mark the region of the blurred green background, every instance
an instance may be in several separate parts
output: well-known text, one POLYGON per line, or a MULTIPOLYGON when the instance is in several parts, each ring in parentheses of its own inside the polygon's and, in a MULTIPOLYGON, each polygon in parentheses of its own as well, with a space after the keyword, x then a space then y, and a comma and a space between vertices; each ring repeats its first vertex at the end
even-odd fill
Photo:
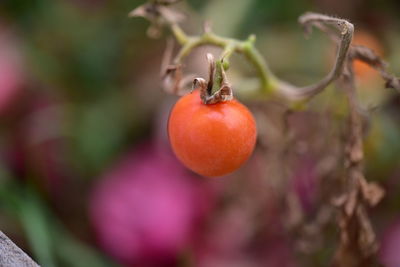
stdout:
MULTIPOLYGON (((184 252, 177 252, 179 260, 166 263, 137 263, 134 254, 132 260, 121 260, 99 243, 98 233, 88 215, 90 194, 107 171, 137 146, 148 142, 168 144, 164 130, 169 107, 175 99, 162 92, 159 76, 167 29, 159 40, 146 37, 148 22, 143 19, 129 18, 127 14, 145 1, 125 0, 1 0, 0 8, 0 229, 42 266, 111 266, 119 264, 135 266, 235 266, 223 261, 235 257, 216 252, 215 262, 199 264, 190 255, 195 254, 197 242, 184 252)), ((363 33, 378 44, 364 43, 368 46, 375 46, 390 64, 392 72, 400 74, 400 5, 399 1, 291 0, 191 0, 179 5, 189 16, 189 22, 184 24, 184 29, 193 34, 199 34, 203 20, 210 20, 216 33, 244 39, 253 32, 258 36, 256 45, 265 56, 272 70, 281 78, 297 84, 308 84, 323 76, 329 69, 335 49, 324 34, 317 31, 306 41, 297 22, 298 16, 307 11, 320 12, 350 19, 356 25, 356 34, 363 33)), ((366 82, 361 74, 359 93, 363 105, 374 108, 366 137, 367 178, 380 181, 389 191, 386 198, 374 214, 380 218, 375 222, 380 233, 400 215, 399 183, 400 173, 400 97, 385 89, 380 78, 369 73, 366 82)), ((211 181, 198 177, 191 178, 215 193, 216 208, 205 216, 207 220, 223 213, 220 207, 240 193, 234 185, 241 185, 248 175, 258 176, 249 167, 230 180, 226 178, 211 181)), ((334 93, 330 90, 311 105, 311 109, 317 112, 341 113, 341 99, 331 100, 334 93)), ((281 261, 260 261, 250 265, 241 265, 240 260, 237 266, 299 266, 281 261)), ((268 242, 252 245, 267 251, 283 245, 273 238, 268 242)), ((316 253, 313 263, 317 266, 331 255, 331 244, 326 251, 316 253)), ((240 80, 240 76, 235 73, 249 71, 233 67, 232 81, 240 80)), ((284 255, 294 255, 290 241, 284 255)), ((209 228, 202 226, 202 231, 211 232, 209 228)), ((237 229, 252 227, 246 224, 237 229)), ((260 191, 256 193, 261 195, 269 192, 260 191)), ((238 251, 245 251, 242 246, 238 251)))

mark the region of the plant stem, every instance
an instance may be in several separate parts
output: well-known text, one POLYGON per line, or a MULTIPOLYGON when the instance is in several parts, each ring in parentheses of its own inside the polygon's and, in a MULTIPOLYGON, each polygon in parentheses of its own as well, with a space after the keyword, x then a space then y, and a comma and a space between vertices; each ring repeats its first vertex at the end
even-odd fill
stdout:
POLYGON ((174 61, 175 64, 180 64, 185 57, 195 48, 204 45, 212 45, 223 48, 224 51, 221 58, 228 61, 229 57, 235 52, 237 52, 245 55, 247 59, 251 62, 257 71, 260 78, 261 86, 261 92, 265 94, 269 94, 275 91, 278 86, 278 81, 268 67, 263 57, 254 46, 255 38, 252 34, 247 40, 241 41, 230 38, 221 37, 209 31, 206 32, 199 36, 187 36, 178 24, 171 24, 171 30, 178 42, 182 47, 174 61))
POLYGON ((177 40, 181 45, 185 45, 188 41, 188 37, 187 36, 184 32, 179 26, 178 24, 172 24, 171 26, 171 30, 173 34, 177 40))
POLYGON ((231 38, 222 37, 212 32, 208 24, 205 25, 203 34, 196 36, 191 36, 185 33, 178 24, 180 16, 175 11, 175 17, 166 15, 165 5, 155 2, 138 7, 130 13, 130 16, 141 16, 150 20, 156 26, 162 17, 166 22, 178 43, 182 46, 173 63, 176 69, 181 68, 183 59, 194 50, 197 46, 212 45, 223 48, 223 52, 220 58, 223 62, 223 67, 226 71, 229 67, 229 57, 235 52, 243 54, 256 70, 260 83, 260 88, 258 96, 264 95, 276 97, 280 99, 287 100, 292 103, 294 107, 307 101, 345 74, 343 68, 346 60, 360 59, 378 70, 386 82, 386 87, 395 89, 400 91, 400 79, 387 72, 385 63, 381 60, 368 49, 351 47, 351 43, 354 30, 354 26, 347 20, 311 12, 303 14, 299 19, 299 23, 305 28, 306 33, 310 33, 312 28, 315 27, 328 34, 331 39, 338 44, 338 50, 335 61, 331 71, 319 81, 313 84, 303 87, 299 87, 278 79, 271 71, 263 57, 254 45, 256 36, 252 35, 246 40, 238 40, 231 38))
POLYGON ((257 49, 255 49, 253 45, 250 45, 246 43, 244 47, 245 55, 249 60, 256 68, 260 77, 261 83, 263 89, 262 92, 266 93, 270 93, 274 90, 276 90, 279 86, 279 81, 273 74, 269 69, 265 61, 260 53, 257 49), (269 90, 269 88, 273 88, 273 90, 269 90))
POLYGON ((214 80, 213 86, 210 93, 212 94, 218 91, 220 88, 222 84, 223 78, 222 74, 224 66, 223 68, 223 65, 222 60, 218 60, 217 62, 216 60, 216 68, 214 80))
POLYGON ((352 39, 354 30, 354 25, 345 20, 315 13, 306 13, 299 18, 299 23, 303 25, 306 35, 310 33, 313 26, 317 27, 323 31, 326 31, 326 25, 330 25, 337 28, 340 32, 340 37, 338 50, 333 68, 328 74, 317 83, 303 87, 299 87, 283 82, 280 84, 281 86, 278 91, 286 98, 295 101, 308 100, 326 88, 331 83, 339 78, 343 73, 344 64, 345 64, 352 39))
POLYGON ((248 39, 243 41, 219 36, 214 33, 207 27, 203 34, 199 36, 189 36, 182 30, 178 24, 170 24, 171 30, 179 44, 183 45, 174 61, 175 64, 181 64, 184 58, 195 48, 204 45, 212 45, 224 48, 221 58, 227 61, 223 67, 227 69, 229 66, 228 58, 235 52, 243 54, 253 65, 257 71, 260 82, 260 93, 264 95, 273 95, 282 97, 295 102, 300 102, 309 99, 323 90, 331 83, 339 78, 343 71, 343 66, 349 50, 352 39, 354 28, 352 24, 345 20, 314 13, 307 13, 300 17, 299 21, 305 28, 307 33, 311 32, 311 27, 315 26, 324 31, 326 29, 325 25, 331 25, 339 29, 341 38, 340 37, 339 47, 335 63, 331 71, 325 77, 315 84, 303 87, 299 87, 280 80, 272 73, 263 57, 254 45, 255 41, 255 36, 251 35, 248 39))

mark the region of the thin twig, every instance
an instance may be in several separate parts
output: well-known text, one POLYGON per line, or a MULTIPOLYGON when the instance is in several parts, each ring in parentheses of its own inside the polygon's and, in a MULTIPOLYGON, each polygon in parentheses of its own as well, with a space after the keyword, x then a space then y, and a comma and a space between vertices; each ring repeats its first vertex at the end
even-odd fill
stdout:
POLYGON ((348 58, 346 62, 344 75, 341 78, 341 83, 346 91, 350 111, 349 118, 349 124, 345 149, 345 159, 344 164, 345 170, 345 174, 342 181, 343 191, 341 196, 337 199, 336 204, 339 209, 339 215, 338 222, 340 229, 340 241, 335 254, 333 265, 340 267, 349 267, 376 266, 376 256, 378 245, 373 228, 367 213, 368 208, 374 206, 381 200, 384 195, 383 189, 374 183, 368 183, 364 177, 363 162, 364 164, 363 141, 363 120, 362 113, 359 112, 358 103, 355 94, 355 88, 354 75, 352 63, 354 58, 348 58))
POLYGON ((388 64, 384 61, 371 49, 367 47, 359 45, 354 45, 350 48, 349 55, 349 60, 359 60, 369 65, 378 71, 383 79, 386 83, 386 88, 394 89, 398 92, 400 92, 400 79, 392 74, 388 70, 388 64))
POLYGON ((299 23, 303 25, 307 35, 311 33, 312 26, 319 26, 322 24, 331 25, 340 30, 341 39, 333 68, 329 74, 317 83, 304 87, 297 87, 281 81, 278 92, 290 100, 303 100, 308 99, 317 94, 327 87, 332 82, 339 78, 343 71, 343 68, 352 39, 354 29, 354 25, 343 19, 335 18, 329 16, 313 13, 306 13, 299 18, 299 23))
MULTIPOLYGON (((182 19, 182 15, 169 7, 175 2, 166 1, 167 5, 162 2, 155 1, 137 8, 129 14, 132 16, 141 16, 147 18, 156 26, 161 23, 168 26, 181 47, 173 62, 177 70, 182 63, 183 59, 197 47, 207 45, 211 45, 220 47, 224 49, 221 58, 226 59, 226 66, 228 66, 228 58, 234 52, 243 54, 253 65, 257 71, 258 76, 260 80, 260 95, 278 96, 293 102, 308 100, 323 90, 334 81, 338 79, 343 72, 343 66, 347 58, 361 60, 377 69, 386 82, 386 87, 397 89, 400 93, 400 80, 388 72, 385 64, 381 64, 380 59, 369 50, 351 45, 354 28, 353 24, 344 19, 337 18, 315 13, 306 13, 299 18, 299 23, 303 25, 306 33, 310 34, 313 26, 328 34, 331 39, 338 44, 338 50, 333 68, 325 77, 315 84, 303 87, 299 87, 278 79, 270 70, 265 60, 255 46, 255 36, 251 34, 248 39, 243 41, 219 36, 212 31, 209 23, 205 23, 204 32, 198 36, 190 36, 185 33, 177 23, 182 19)), ((175 92, 180 92, 182 88, 178 88, 175 92)))

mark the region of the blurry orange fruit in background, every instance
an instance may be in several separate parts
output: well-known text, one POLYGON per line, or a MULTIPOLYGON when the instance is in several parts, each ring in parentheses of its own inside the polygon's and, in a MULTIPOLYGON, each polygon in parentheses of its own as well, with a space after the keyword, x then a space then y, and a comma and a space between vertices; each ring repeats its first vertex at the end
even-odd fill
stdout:
MULTIPOLYGON (((378 38, 365 30, 356 30, 354 35, 352 45, 360 45, 365 46, 373 50, 378 56, 382 57, 384 53, 384 50, 382 45, 378 38)), ((355 60, 353 64, 356 77, 362 81, 369 81, 377 79, 379 77, 379 73, 367 64, 359 60, 355 60)))

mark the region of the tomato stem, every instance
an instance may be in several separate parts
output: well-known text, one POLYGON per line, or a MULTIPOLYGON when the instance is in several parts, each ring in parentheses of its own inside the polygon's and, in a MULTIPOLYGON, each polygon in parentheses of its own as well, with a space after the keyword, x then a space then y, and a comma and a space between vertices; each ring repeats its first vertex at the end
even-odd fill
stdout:
MULTIPOLYGON (((331 71, 319 81, 313 84, 303 87, 299 87, 278 79, 269 68, 264 58, 255 46, 255 35, 251 35, 245 40, 240 40, 219 36, 212 31, 209 24, 205 24, 204 31, 202 34, 195 36, 187 35, 178 24, 182 19, 183 16, 174 10, 170 9, 166 13, 167 6, 171 5, 175 2, 168 2, 168 5, 156 2, 145 4, 131 12, 129 16, 141 16, 149 19, 153 27, 163 25, 167 25, 181 47, 172 64, 176 65, 169 69, 181 70, 182 62, 186 56, 190 54, 196 47, 207 45, 211 45, 219 47, 223 49, 220 59, 224 70, 229 69, 229 58, 234 53, 242 53, 251 64, 255 67, 260 83, 260 88, 257 94, 259 96, 271 96, 286 99, 295 107, 301 105, 323 90, 332 83, 345 75, 344 65, 346 61, 351 61, 355 59, 361 60, 372 66, 379 71, 382 77, 386 82, 386 86, 400 91, 400 79, 388 73, 385 64, 382 64, 371 51, 366 51, 351 45, 354 28, 353 24, 344 19, 324 15, 315 13, 306 13, 299 17, 299 22, 305 29, 305 33, 310 33, 313 26, 316 27, 329 35, 333 41, 337 43, 338 47, 336 59, 331 71)), ((221 89, 224 84, 219 84, 219 78, 215 77, 216 79, 211 93, 221 89)), ((177 70, 175 71, 176 84, 185 83, 177 70)), ((217 72, 221 72, 220 68, 217 66, 217 72)))
POLYGON ((247 40, 241 41, 235 39, 222 37, 217 35, 210 30, 205 31, 201 36, 188 36, 181 28, 178 24, 172 24, 170 27, 175 38, 182 47, 175 58, 174 63, 180 65, 184 58, 189 55, 194 48, 205 45, 212 45, 220 47, 224 49, 220 58, 224 60, 224 68, 226 71, 229 67, 229 57, 235 52, 244 54, 257 70, 261 85, 260 91, 265 94, 271 94, 277 88, 278 80, 270 70, 263 57, 254 45, 255 41, 255 35, 250 35, 247 40))
POLYGON ((207 82, 202 78, 195 78, 193 84, 193 89, 199 89, 200 93, 200 98, 204 104, 214 104, 220 102, 229 101, 233 99, 233 94, 232 89, 230 85, 227 80, 225 73, 223 64, 223 60, 218 60, 216 63, 212 54, 208 53, 207 58, 209 65, 209 78, 207 82))
POLYGON ((222 68, 223 68, 221 60, 217 60, 216 63, 216 67, 214 75, 214 83, 213 85, 210 93, 212 94, 219 90, 221 86, 223 80, 222 75, 222 68))
MULTIPOLYGON (((171 25, 171 30, 175 37, 182 47, 175 59, 174 64, 180 64, 187 55, 196 47, 206 45, 214 45, 224 49, 220 58, 227 60, 224 67, 229 68, 229 57, 235 52, 244 54, 248 61, 252 63, 257 70, 261 85, 260 94, 269 96, 273 95, 287 99, 292 102, 294 107, 307 100, 324 89, 335 80, 339 78, 343 71, 343 67, 351 42, 354 29, 353 25, 345 20, 322 15, 314 13, 307 13, 300 17, 299 22, 309 31, 312 26, 320 27, 321 24, 332 25, 340 30, 340 36, 339 47, 335 63, 331 72, 318 82, 308 86, 300 87, 278 80, 269 68, 264 58, 255 46, 255 35, 250 35, 248 39, 243 41, 219 36, 214 33, 208 28, 202 35, 196 36, 188 36, 176 23, 171 25)), ((218 91, 218 80, 216 80, 212 92, 218 91)))

